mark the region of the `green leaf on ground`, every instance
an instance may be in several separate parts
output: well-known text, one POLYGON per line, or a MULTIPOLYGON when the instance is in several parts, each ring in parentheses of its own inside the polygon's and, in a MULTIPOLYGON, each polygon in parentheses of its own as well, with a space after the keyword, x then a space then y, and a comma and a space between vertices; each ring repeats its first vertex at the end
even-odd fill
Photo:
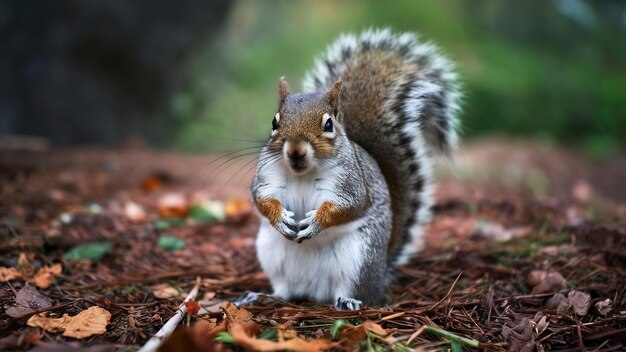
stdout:
POLYGON ((156 229, 163 230, 168 229, 174 227, 179 227, 185 225, 185 221, 182 219, 174 217, 174 218, 165 219, 161 219, 154 222, 154 225, 156 229))
POLYGON ((214 221, 219 220, 219 217, 215 214, 204 207, 199 205, 195 205, 191 207, 190 208, 188 217, 195 220, 206 221, 214 221))
POLYGON ((98 261, 106 254, 111 250, 112 246, 109 241, 98 241, 100 242, 95 242, 83 244, 74 247, 64 254, 64 259, 69 260, 85 260, 98 261))
POLYGON ((331 336, 335 339, 337 339, 342 326, 349 323, 347 321, 342 319, 337 319, 339 320, 334 321, 332 325, 330 330, 331 336))
POLYGON ((235 342, 233 337, 230 333, 226 332, 219 332, 215 335, 214 339, 215 341, 223 343, 227 343, 234 344, 235 342))
POLYGON ((186 244, 183 240, 177 237, 168 235, 161 235, 158 240, 157 245, 161 248, 162 248, 166 250, 177 250, 185 248, 186 244))

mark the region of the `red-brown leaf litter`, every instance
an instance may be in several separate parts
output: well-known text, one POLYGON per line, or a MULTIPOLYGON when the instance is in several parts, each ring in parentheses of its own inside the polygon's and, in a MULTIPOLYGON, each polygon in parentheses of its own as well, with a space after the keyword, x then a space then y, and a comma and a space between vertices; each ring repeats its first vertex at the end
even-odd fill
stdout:
MULTIPOLYGON (((246 291, 270 292, 270 286, 255 257, 254 242, 258 221, 248 200, 246 185, 253 173, 253 158, 241 161, 205 156, 189 156, 134 148, 102 149, 85 148, 42 152, 14 151, 0 152, 0 350, 106 351, 138 349, 172 317, 200 276, 200 293, 187 307, 193 311, 183 319, 177 331, 159 348, 164 351, 320 350, 441 351, 458 348, 469 351, 611 351, 626 350, 626 228, 623 186, 608 165, 606 174, 587 173, 579 178, 565 171, 592 167, 570 155, 529 154, 531 164, 544 171, 549 189, 542 194, 533 182, 520 185, 503 182, 480 182, 460 175, 442 176, 432 222, 426 226, 427 249, 400 269, 385 306, 353 311, 335 311, 331 306, 304 302, 287 302, 264 295, 258 305, 239 309, 228 303, 246 291), (77 338, 26 322, 75 316, 95 305, 111 314, 105 333, 80 332, 77 338), (605 192, 610 183, 622 185, 622 189, 605 192), (551 157, 555 160, 544 170, 544 160, 551 157)), ((474 155, 493 152, 475 147, 474 155)), ((490 167, 495 168, 504 161, 492 160, 490 167)), ((492 177, 507 180, 507 174, 492 177)))

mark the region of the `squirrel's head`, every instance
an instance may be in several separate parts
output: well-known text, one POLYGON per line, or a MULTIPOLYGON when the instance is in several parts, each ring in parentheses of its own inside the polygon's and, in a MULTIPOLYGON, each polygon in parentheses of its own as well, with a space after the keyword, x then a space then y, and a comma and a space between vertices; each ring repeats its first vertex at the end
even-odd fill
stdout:
POLYGON ((288 84, 284 77, 280 78, 279 85, 279 109, 272 121, 272 130, 270 139, 268 143, 268 150, 284 160, 289 169, 293 174, 300 175, 308 173, 321 163, 336 155, 338 146, 341 142, 339 137, 344 135, 342 127, 338 122, 337 116, 338 110, 338 102, 341 85, 340 79, 325 93, 305 93, 291 94, 288 84))

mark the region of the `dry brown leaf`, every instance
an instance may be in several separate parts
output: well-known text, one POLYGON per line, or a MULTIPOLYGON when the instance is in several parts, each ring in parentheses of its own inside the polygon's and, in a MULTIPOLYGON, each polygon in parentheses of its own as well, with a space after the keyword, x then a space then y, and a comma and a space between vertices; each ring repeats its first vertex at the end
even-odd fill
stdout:
POLYGON ((305 340, 298 337, 288 340, 278 342, 269 340, 259 339, 248 334, 243 324, 233 322, 230 326, 229 330, 235 341, 235 344, 246 349, 265 352, 266 351, 274 351, 289 350, 305 352, 315 352, 328 349, 336 345, 336 344, 326 339, 310 340, 305 340))
POLYGON ((355 326, 347 324, 342 327, 340 332, 339 337, 344 343, 347 346, 352 346, 367 338, 367 332, 364 326, 361 325, 355 326))
POLYGON ((159 214, 162 218, 171 218, 173 217, 184 218, 187 216, 189 209, 189 205, 184 195, 175 193, 169 193, 164 195, 158 200, 157 205, 158 210, 159 214))
POLYGON ((366 329, 375 334, 380 336, 384 336, 388 335, 388 332, 378 324, 372 321, 368 320, 365 320, 361 325, 366 329))
POLYGON ((546 303, 546 308, 555 310, 558 314, 565 313, 570 308, 570 304, 568 300, 563 294, 557 293, 549 299, 546 303))
POLYGON ((248 199, 243 198, 241 199, 234 199, 226 201, 224 209, 225 214, 228 218, 232 218, 246 214, 250 213, 252 210, 252 205, 248 199))
POLYGON ((568 293, 568 300, 574 309, 574 311, 577 315, 582 316, 586 315, 590 306, 591 302, 591 298, 589 294, 579 291, 573 290, 568 293))
POLYGON ((28 320, 27 323, 28 326, 41 328, 49 332, 59 332, 64 331, 68 324, 71 319, 69 315, 65 314, 60 318, 52 318, 46 317, 46 313, 39 313, 41 314, 31 316, 28 320))
POLYGON ((161 188, 162 184, 161 180, 158 177, 154 176, 148 176, 142 180, 141 185, 142 189, 147 192, 153 192, 161 188))
POLYGON ((191 352, 218 351, 215 341, 211 337, 210 331, 215 328, 215 323, 203 320, 199 320, 193 327, 184 329, 177 329, 172 335, 168 337, 158 349, 159 352, 176 352, 180 351, 191 352))
MULTIPOLYGON (((25 281, 32 283, 38 287, 43 288, 48 288, 52 283, 55 276, 59 275, 62 271, 62 267, 60 263, 58 263, 51 266, 46 266, 42 267, 31 277, 26 277, 25 281)), ((20 278, 24 277, 23 276, 22 272, 21 272, 15 268, 5 267, 0 267, 0 282, 3 282, 20 278)))
POLYGON ((46 317, 44 313, 32 316, 27 322, 27 326, 38 327, 50 332, 59 332, 63 331, 63 336, 81 339, 94 335, 100 335, 106 332, 106 328, 111 318, 111 314, 106 310, 97 306, 93 306, 73 316, 65 314, 60 318, 52 318, 46 317))
POLYGON ((14 305, 5 307, 6 309, 6 314, 12 317, 19 317, 27 314, 39 309, 49 307, 52 305, 52 301, 49 297, 45 296, 38 292, 36 288, 26 283, 17 293, 14 305))
POLYGON ((41 288, 47 288, 53 283, 54 277, 60 275, 62 271, 62 264, 58 263, 51 266, 45 266, 39 269, 35 275, 31 278, 28 278, 27 281, 41 288))
POLYGON ((607 298, 607 299, 598 302, 594 305, 599 314, 603 316, 607 316, 611 311, 613 307, 612 300, 607 298))
POLYGON ((549 272, 541 270, 534 270, 529 273, 527 278, 527 282, 533 289, 531 293, 536 294, 547 293, 556 291, 567 288, 567 282, 560 273, 556 272, 549 272))
POLYGON ((251 320, 253 316, 251 313, 243 308, 238 308, 231 302, 227 302, 224 308, 225 312, 230 319, 234 322, 245 322, 251 320))
POLYGON ((169 299, 178 297, 182 294, 179 290, 168 284, 160 284, 156 286, 152 293, 156 298, 163 299, 169 299))
POLYGON ((0 267, 0 282, 5 282, 11 280, 16 279, 21 277, 21 273, 15 268, 11 267, 0 267))

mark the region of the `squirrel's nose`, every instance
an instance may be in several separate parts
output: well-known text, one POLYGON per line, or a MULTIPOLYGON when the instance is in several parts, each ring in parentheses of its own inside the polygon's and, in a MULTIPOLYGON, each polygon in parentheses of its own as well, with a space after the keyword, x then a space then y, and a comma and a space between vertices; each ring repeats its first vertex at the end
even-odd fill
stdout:
POLYGON ((287 152, 287 156, 291 159, 295 159, 295 160, 304 158, 306 154, 306 150, 304 149, 294 149, 292 150, 288 150, 287 152))
POLYGON ((304 158, 306 154, 306 147, 304 142, 300 141, 288 140, 285 145, 285 153, 288 158, 292 160, 299 160, 304 158))

